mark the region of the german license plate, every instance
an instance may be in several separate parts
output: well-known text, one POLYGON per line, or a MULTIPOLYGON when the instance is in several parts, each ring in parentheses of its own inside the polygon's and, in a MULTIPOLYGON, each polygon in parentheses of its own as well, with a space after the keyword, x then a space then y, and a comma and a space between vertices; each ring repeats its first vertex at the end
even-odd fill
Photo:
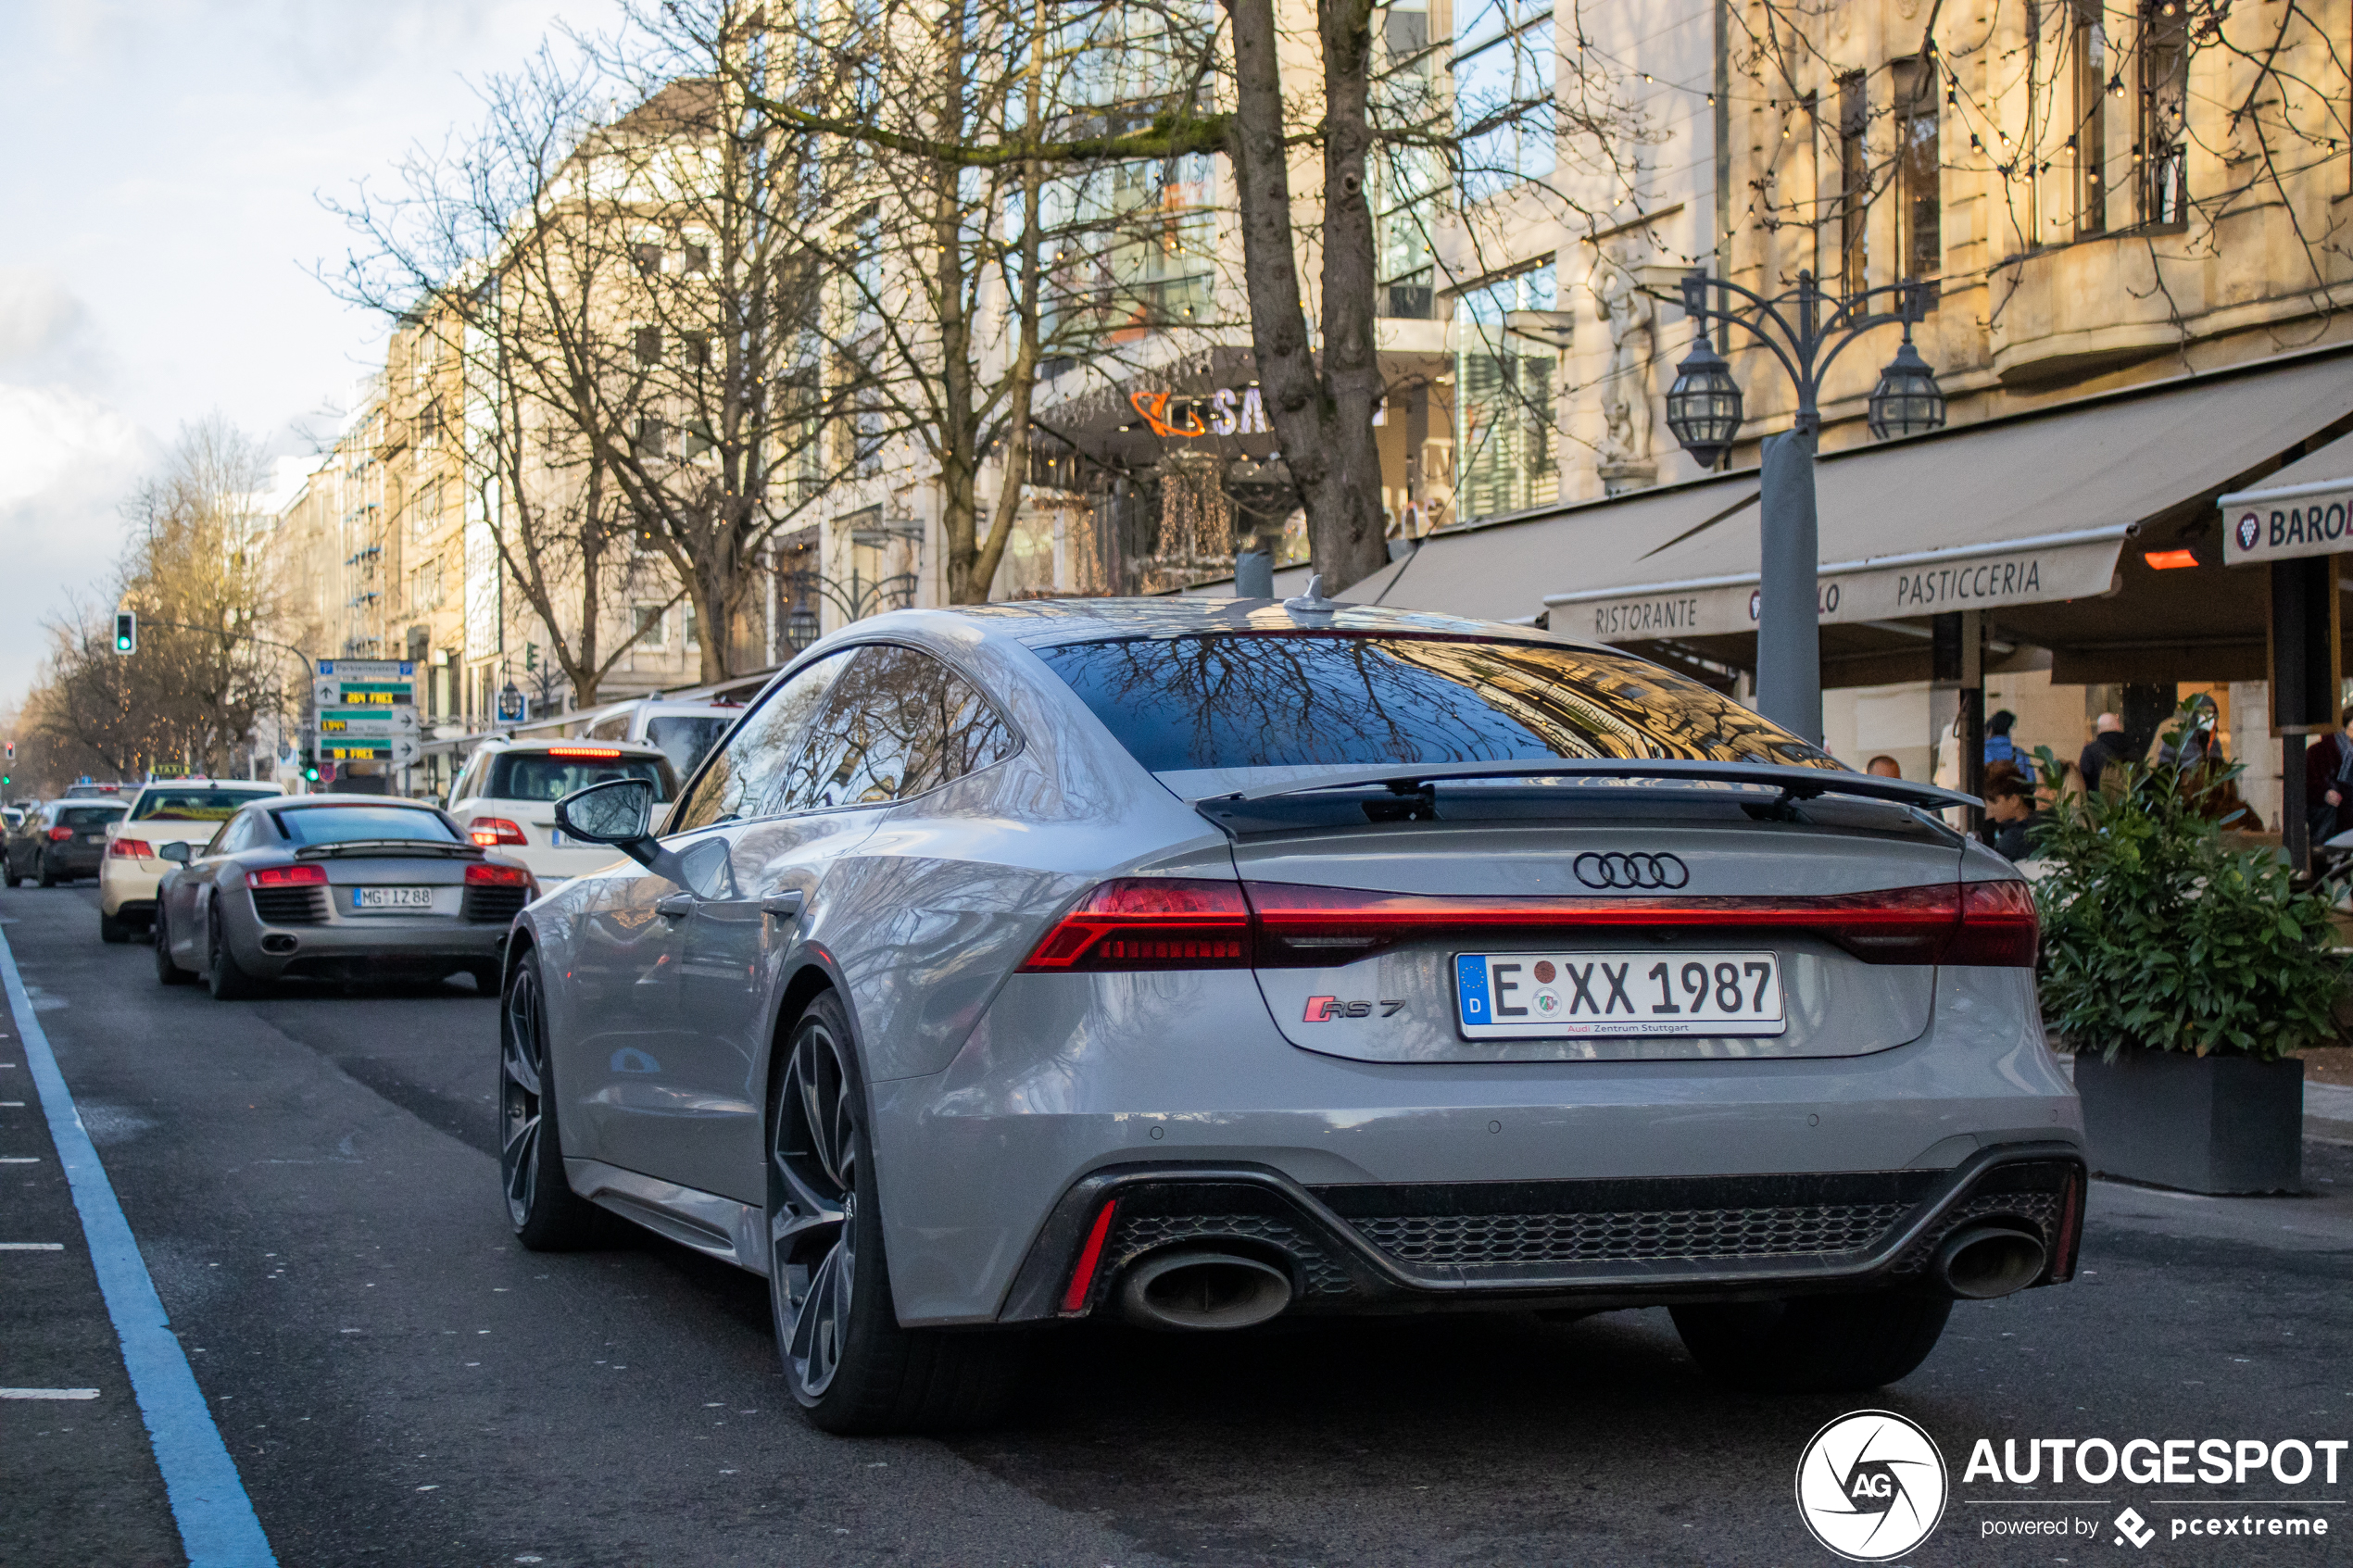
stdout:
POLYGON ((361 887, 355 891, 355 908, 361 910, 430 910, 434 904, 434 890, 430 887, 361 887))
POLYGON ((1454 959, 1459 1027, 1466 1038, 1581 1037, 1637 1035, 1779 1035, 1787 1029, 1778 957, 1770 951, 1687 951, 1665 957, 1621 952, 1461 954, 1454 959))

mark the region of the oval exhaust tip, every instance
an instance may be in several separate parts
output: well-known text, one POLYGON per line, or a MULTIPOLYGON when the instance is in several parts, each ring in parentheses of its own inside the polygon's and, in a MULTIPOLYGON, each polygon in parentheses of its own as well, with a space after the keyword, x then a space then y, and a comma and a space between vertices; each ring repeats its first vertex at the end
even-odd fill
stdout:
POLYGON ((2030 1285, 2044 1270, 2046 1253, 2039 1236, 2009 1225, 1984 1224, 1964 1227, 1946 1238, 1938 1248, 1935 1260, 1935 1276, 1954 1296, 1966 1299, 1991 1299, 2009 1295, 2030 1285))
POLYGON ((1119 1289, 1123 1311, 1131 1321, 1155 1328, 1190 1330, 1228 1330, 1251 1326, 1273 1319, 1289 1306, 1292 1294, 1290 1280, 1281 1270, 1254 1259, 1208 1251, 1178 1250, 1146 1260, 1130 1270, 1119 1289))

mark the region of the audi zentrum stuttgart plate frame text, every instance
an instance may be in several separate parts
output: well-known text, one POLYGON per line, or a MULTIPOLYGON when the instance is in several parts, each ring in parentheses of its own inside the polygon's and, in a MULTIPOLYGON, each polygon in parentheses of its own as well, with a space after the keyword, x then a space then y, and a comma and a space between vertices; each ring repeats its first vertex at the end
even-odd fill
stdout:
POLYGON ((506 963, 500 1054, 506 1198, 526 1246, 591 1241, 606 1210, 768 1277, 786 1380, 820 1426, 852 1433, 985 1421, 1014 1388, 1034 1332, 1108 1314, 1176 1331, 1229 1331, 1288 1314, 1667 1306, 1700 1363, 1726 1382, 1775 1389, 1858 1388, 1905 1376, 1933 1347, 1954 1302, 2070 1278, 2083 1193, 2081 1115, 2035 1010, 2033 903, 2007 863, 1938 820, 1952 793, 1856 773, 1707 688, 1629 656, 1546 633, 1312 600, 1042 602, 887 613, 818 643, 770 684, 655 825, 649 784, 620 779, 560 802, 559 827, 628 856, 525 909, 506 963), (1462 1027, 1459 961, 1546 966, 1561 1026, 1491 1034, 1462 1027), (1640 1027, 1570 1028, 1579 965, 1645 991, 1640 1027))

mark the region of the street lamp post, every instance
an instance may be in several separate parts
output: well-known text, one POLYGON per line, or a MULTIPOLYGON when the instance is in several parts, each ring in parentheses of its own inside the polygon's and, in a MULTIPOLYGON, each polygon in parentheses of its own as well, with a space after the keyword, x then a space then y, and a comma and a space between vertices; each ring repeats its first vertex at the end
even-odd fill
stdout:
POLYGON ((1820 383, 1839 354, 1865 332, 1900 321, 1905 338, 1869 401, 1869 425, 1875 438, 1942 429, 1946 408, 1932 371, 1912 345, 1911 328, 1928 312, 1929 287, 1914 279, 1826 299, 1810 271, 1799 271, 1795 288, 1769 297, 1696 269, 1680 281, 1683 308, 1698 326, 1695 340, 1667 397, 1667 422, 1681 445, 1705 468, 1713 469, 1731 446, 1741 423, 1743 397, 1728 364, 1709 342, 1709 323, 1743 329, 1778 358, 1797 391, 1797 410, 1792 430, 1765 439, 1760 481, 1761 544, 1757 669, 1758 709, 1766 717, 1818 745, 1822 739, 1818 593, 1818 547, 1814 470, 1820 383), (1871 300, 1893 295, 1894 309, 1871 310, 1871 300))

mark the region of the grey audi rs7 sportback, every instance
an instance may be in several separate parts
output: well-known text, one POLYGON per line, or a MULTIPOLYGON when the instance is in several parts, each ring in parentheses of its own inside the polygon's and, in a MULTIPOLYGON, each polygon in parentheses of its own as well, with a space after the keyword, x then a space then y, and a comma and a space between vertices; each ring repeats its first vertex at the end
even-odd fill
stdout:
POLYGON ((767 1277, 789 1386, 820 1427, 846 1433, 983 1421, 1017 1384, 1022 1329, 1109 1315, 1177 1331, 1238 1330, 1281 1314, 1667 1307, 1701 1366, 1737 1386, 1793 1390, 1863 1387, 1904 1377, 1933 1348, 1953 1303, 2071 1277, 2083 1197, 2081 1114, 2037 1019, 2034 905, 2008 865, 1931 814, 1963 797, 1853 771, 1701 684, 1621 652, 1528 630, 1306 599, 1038 602, 887 613, 811 647, 745 712, 655 829, 648 786, 617 780, 560 802, 562 831, 627 855, 524 909, 506 959, 501 1056, 505 1194, 525 1246, 582 1245, 610 1211, 767 1277))

